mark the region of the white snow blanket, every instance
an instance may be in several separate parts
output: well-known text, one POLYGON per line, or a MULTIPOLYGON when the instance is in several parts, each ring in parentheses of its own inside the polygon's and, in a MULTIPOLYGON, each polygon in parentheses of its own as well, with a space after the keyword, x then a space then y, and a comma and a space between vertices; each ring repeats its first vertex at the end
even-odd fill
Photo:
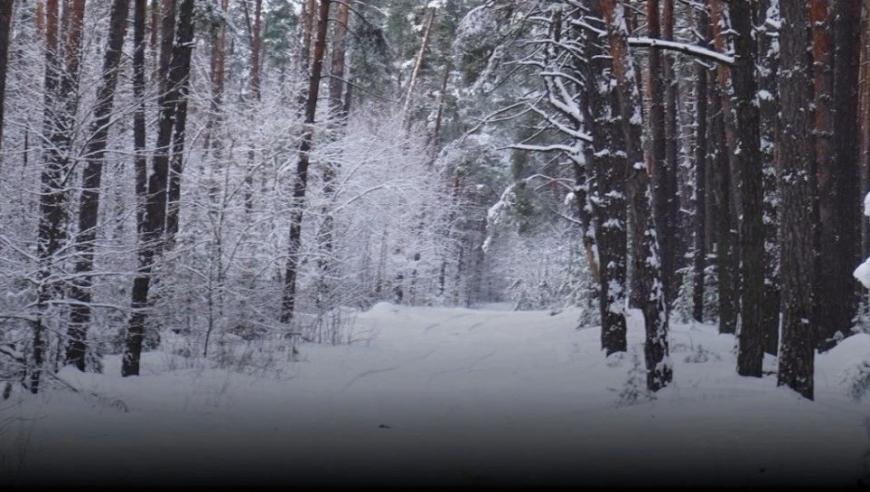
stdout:
MULTIPOLYGON (((652 399, 642 393, 636 401, 624 398, 626 382, 636 376, 633 353, 643 362, 643 331, 638 312, 630 322, 630 353, 606 358, 600 350, 598 327, 576 328, 577 312, 514 312, 501 309, 413 308, 380 304, 359 316, 354 329, 363 341, 345 346, 301 345, 301 361, 279 363, 256 377, 155 351, 144 355, 142 377, 121 379, 117 357, 108 357, 105 374, 82 374, 66 368, 60 375, 78 388, 125 402, 129 412, 57 387, 35 397, 19 391, 1 406, 0 482, 22 485, 57 484, 133 484, 153 486, 194 483, 227 485, 276 484, 577 485, 777 485, 854 485, 868 476, 870 402, 849 400, 844 379, 854 365, 870 356, 870 335, 855 335, 816 359, 816 402, 807 401, 786 388, 777 388, 774 374, 760 379, 738 377, 735 372, 734 338, 706 325, 674 325, 670 338, 675 382, 652 399)), ((775 371, 774 358, 767 358, 765 370, 775 371)))

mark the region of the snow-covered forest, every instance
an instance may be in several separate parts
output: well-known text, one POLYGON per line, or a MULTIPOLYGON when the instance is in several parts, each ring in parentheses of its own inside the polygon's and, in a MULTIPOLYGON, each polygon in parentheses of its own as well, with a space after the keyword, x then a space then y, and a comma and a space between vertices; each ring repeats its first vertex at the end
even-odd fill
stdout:
POLYGON ((867 485, 870 476, 870 0, 0 0, 0 482, 15 486, 241 484, 373 485, 867 485))

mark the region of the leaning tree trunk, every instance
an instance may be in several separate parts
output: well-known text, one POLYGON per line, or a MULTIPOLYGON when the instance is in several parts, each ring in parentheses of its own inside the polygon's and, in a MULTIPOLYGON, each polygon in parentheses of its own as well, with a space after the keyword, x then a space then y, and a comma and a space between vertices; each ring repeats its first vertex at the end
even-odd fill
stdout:
POLYGON ((435 7, 428 7, 428 12, 424 29, 423 38, 421 45, 416 57, 414 66, 409 80, 407 89, 404 96, 404 100, 402 110, 405 126, 409 126, 412 120, 409 112, 411 108, 417 84, 425 57, 426 52, 430 43, 436 12, 435 7))
POLYGON ((309 78, 309 84, 305 107, 305 127, 299 149, 295 180, 293 190, 288 252, 288 257, 285 270, 284 289, 281 308, 281 322, 289 324, 293 319, 297 296, 297 278, 301 248, 301 239, 305 197, 307 188, 308 170, 313 140, 314 126, 327 34, 330 0, 320 0, 319 18, 313 57, 309 78))
POLYGON ((75 278, 70 292, 73 302, 70 313, 66 361, 84 372, 87 330, 91 319, 92 283, 93 262, 100 202, 100 186, 107 144, 119 67, 123 47, 130 0, 114 0, 110 16, 109 31, 103 65, 102 81, 97 91, 97 99, 85 154, 86 164, 84 170, 78 218, 78 234, 75 240, 76 255, 75 278))
POLYGON ((730 8, 732 23, 737 35, 735 46, 736 61, 733 69, 734 103, 737 121, 736 173, 740 215, 739 220, 739 249, 741 286, 740 305, 740 330, 738 334, 738 373, 745 376, 761 377, 765 336, 762 324, 762 305, 764 301, 764 260, 765 256, 763 216, 763 170, 761 165, 759 115, 756 99, 757 94, 756 67, 756 46, 752 38, 755 2, 732 2, 730 8))
POLYGON ((156 147, 152 161, 152 169, 148 181, 144 219, 139 237, 138 268, 132 291, 132 313, 127 331, 125 349, 122 361, 122 377, 138 375, 140 358, 147 319, 145 310, 149 304, 149 293, 153 264, 161 252, 166 218, 167 189, 171 139, 176 115, 176 106, 180 101, 180 91, 189 76, 194 34, 193 14, 194 0, 182 0, 179 11, 179 22, 176 42, 173 48, 166 79, 158 102, 160 109, 156 147))
POLYGON ((781 263, 783 307, 782 340, 779 358, 778 384, 788 386, 809 399, 813 399, 813 372, 815 337, 813 326, 813 287, 814 235, 812 224, 815 188, 813 151, 810 139, 812 125, 806 108, 810 107, 812 99, 808 74, 811 73, 807 53, 808 4, 804 1, 786 1, 781 4, 783 23, 780 31, 781 55, 780 87, 781 103, 781 154, 778 176, 782 202, 780 236, 782 255, 781 263))

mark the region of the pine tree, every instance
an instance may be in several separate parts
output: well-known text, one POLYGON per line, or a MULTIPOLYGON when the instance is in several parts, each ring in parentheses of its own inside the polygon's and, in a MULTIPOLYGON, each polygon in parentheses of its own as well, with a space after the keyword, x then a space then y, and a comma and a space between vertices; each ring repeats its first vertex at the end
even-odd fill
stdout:
POLYGON ((811 72, 807 55, 808 4, 804 1, 782 2, 781 6, 783 22, 780 32, 781 54, 780 87, 781 105, 781 156, 778 177, 782 202, 780 231, 783 308, 782 339, 779 357, 778 384, 788 386, 809 399, 813 399, 813 377, 815 334, 813 329, 814 233, 812 225, 815 188, 812 147, 808 137, 812 127, 808 112, 804 110, 812 99, 808 76, 811 72))
POLYGON ((13 14, 14 10, 14 1, 10 0, 0 4, 0 149, 2 149, 2 142, 4 123, 4 106, 6 91, 6 82, 8 62, 9 48, 13 14))
POLYGON ((69 339, 66 356, 67 363, 74 364, 80 371, 85 369, 86 336, 91 317, 91 291, 95 244, 97 236, 97 221, 99 213, 102 170, 104 164, 116 88, 129 8, 129 0, 114 0, 110 16, 110 30, 104 55, 101 83, 97 90, 97 101, 93 111, 94 118, 89 130, 88 144, 84 156, 86 163, 83 173, 82 191, 79 201, 78 234, 75 239, 76 254, 75 277, 70 293, 74 303, 70 312, 68 335, 69 339))
POLYGON ((284 290, 281 307, 281 323, 289 324, 293 320, 297 296, 297 279, 300 260, 303 221, 308 178, 308 169, 310 162, 310 152, 312 148, 315 118, 320 85, 324 54, 326 46, 330 4, 330 0, 320 0, 319 12, 314 50, 309 77, 305 105, 305 127, 299 149, 296 170, 296 178, 293 189, 288 254, 285 271, 284 290))
POLYGON ((734 104, 737 124, 736 161, 739 207, 740 309, 740 322, 738 356, 738 373, 747 376, 761 377, 764 348, 764 332, 762 324, 762 305, 764 301, 764 260, 765 256, 763 218, 763 172, 760 155, 760 133, 758 105, 756 101, 758 86, 756 78, 756 45, 753 39, 753 21, 757 4, 750 2, 733 2, 730 7, 731 17, 737 37, 735 44, 735 63, 733 68, 734 104))
MULTIPOLYGON (((166 208, 172 133, 175 126, 177 105, 184 101, 180 91, 189 76, 191 52, 193 48, 194 27, 193 16, 194 0, 182 0, 178 14, 179 20, 176 40, 171 51, 162 91, 158 103, 160 109, 156 146, 152 160, 152 170, 148 179, 144 219, 139 236, 138 269, 132 291, 132 313, 126 335, 126 344, 122 362, 122 376, 134 376, 139 374, 139 365, 147 319, 145 310, 149 305, 149 293, 153 268, 163 248, 163 237, 166 221, 166 208)), ((175 12, 164 10, 164 28, 169 24, 166 18, 175 12)), ((167 30, 163 30, 163 46, 166 47, 167 30)), ((161 51, 161 66, 164 51, 161 51)))

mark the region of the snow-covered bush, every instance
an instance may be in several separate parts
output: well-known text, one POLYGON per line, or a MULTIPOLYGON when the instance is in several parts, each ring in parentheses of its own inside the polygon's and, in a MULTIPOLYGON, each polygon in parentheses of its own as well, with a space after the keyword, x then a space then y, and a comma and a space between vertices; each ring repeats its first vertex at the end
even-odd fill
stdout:
POLYGON ((642 363, 637 350, 633 350, 631 356, 631 365, 628 371, 627 378, 622 388, 618 394, 617 406, 628 406, 656 399, 655 394, 647 389, 647 372, 642 363))

